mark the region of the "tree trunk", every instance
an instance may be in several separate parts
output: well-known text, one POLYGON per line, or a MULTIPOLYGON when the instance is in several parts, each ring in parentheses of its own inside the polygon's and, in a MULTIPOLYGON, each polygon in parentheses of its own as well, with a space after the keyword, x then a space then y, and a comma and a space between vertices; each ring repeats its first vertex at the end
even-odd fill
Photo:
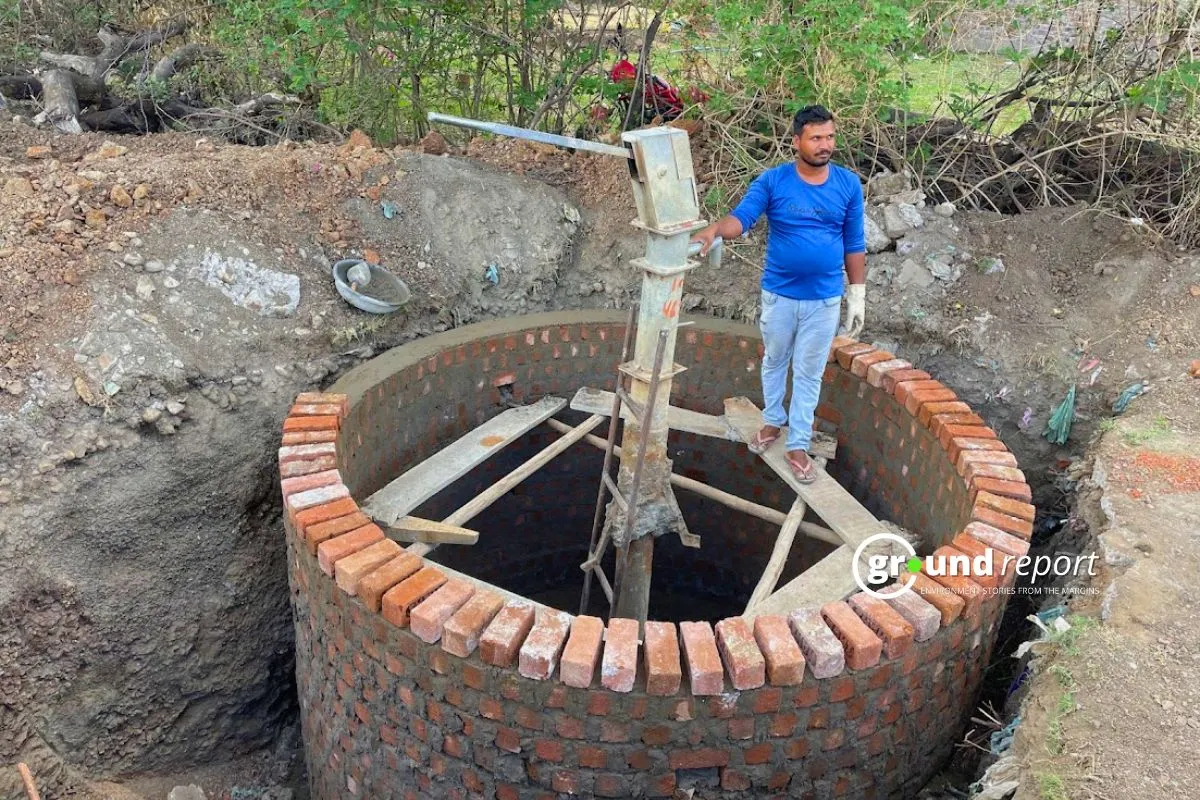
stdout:
POLYGON ((206 57, 208 53, 205 47, 198 43, 191 43, 178 48, 157 62, 150 74, 151 79, 159 81, 166 81, 179 71, 206 57))
POLYGON ((78 119, 80 108, 74 84, 70 73, 65 70, 57 69, 48 71, 42 78, 43 100, 46 118, 62 133, 78 134, 83 131, 78 119))

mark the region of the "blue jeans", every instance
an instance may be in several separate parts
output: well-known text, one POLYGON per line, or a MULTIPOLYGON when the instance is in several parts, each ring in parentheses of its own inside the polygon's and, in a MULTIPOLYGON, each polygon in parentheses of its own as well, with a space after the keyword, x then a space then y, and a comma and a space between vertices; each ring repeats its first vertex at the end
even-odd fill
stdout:
POLYGON ((764 400, 764 424, 788 428, 786 446, 787 451, 807 450, 811 440, 815 408, 818 402, 823 373, 840 318, 841 296, 819 300, 795 300, 762 290, 760 326, 765 350, 761 368, 764 400), (784 403, 789 363, 792 367, 792 391, 790 407, 785 413, 784 403))

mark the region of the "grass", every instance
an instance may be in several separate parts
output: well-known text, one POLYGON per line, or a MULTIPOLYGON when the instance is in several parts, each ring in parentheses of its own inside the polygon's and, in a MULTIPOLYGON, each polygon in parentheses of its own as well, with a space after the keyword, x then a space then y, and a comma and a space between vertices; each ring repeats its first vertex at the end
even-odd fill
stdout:
POLYGON ((1135 429, 1124 431, 1123 437, 1127 445, 1134 447, 1140 446, 1160 440, 1170 435, 1171 431, 1170 421, 1161 416, 1157 416, 1148 428, 1135 429))
MULTIPOLYGON (((899 76, 907 87, 909 109, 918 113, 952 117, 955 108, 961 105, 973 106, 978 99, 1003 91, 1017 82, 1021 73, 1020 65, 1002 56, 992 54, 948 52, 944 54, 911 60, 901 68, 899 76)), ((1017 103, 1005 109, 999 116, 993 128, 994 133, 1008 133, 1030 118, 1026 105, 1017 103)))
POLYGON ((1039 796, 1043 800, 1070 800, 1070 796, 1067 792, 1065 784, 1061 777, 1052 773, 1042 774, 1037 776, 1039 796))

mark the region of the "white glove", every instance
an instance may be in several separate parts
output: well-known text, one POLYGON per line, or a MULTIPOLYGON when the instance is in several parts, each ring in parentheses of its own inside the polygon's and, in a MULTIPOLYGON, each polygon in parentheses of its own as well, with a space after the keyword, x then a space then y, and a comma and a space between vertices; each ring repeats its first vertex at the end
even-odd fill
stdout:
POLYGON ((846 295, 846 314, 841 334, 856 339, 864 326, 865 318, 865 284, 849 284, 846 295))

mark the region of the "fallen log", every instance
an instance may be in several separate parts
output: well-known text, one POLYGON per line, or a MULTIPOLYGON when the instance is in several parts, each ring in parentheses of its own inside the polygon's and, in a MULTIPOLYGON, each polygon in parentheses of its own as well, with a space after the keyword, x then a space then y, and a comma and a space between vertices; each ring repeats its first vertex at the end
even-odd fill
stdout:
POLYGON ((49 71, 42 76, 42 90, 45 119, 53 124, 60 133, 75 134, 82 133, 83 129, 79 121, 80 107, 74 84, 69 71, 57 69, 49 71))

